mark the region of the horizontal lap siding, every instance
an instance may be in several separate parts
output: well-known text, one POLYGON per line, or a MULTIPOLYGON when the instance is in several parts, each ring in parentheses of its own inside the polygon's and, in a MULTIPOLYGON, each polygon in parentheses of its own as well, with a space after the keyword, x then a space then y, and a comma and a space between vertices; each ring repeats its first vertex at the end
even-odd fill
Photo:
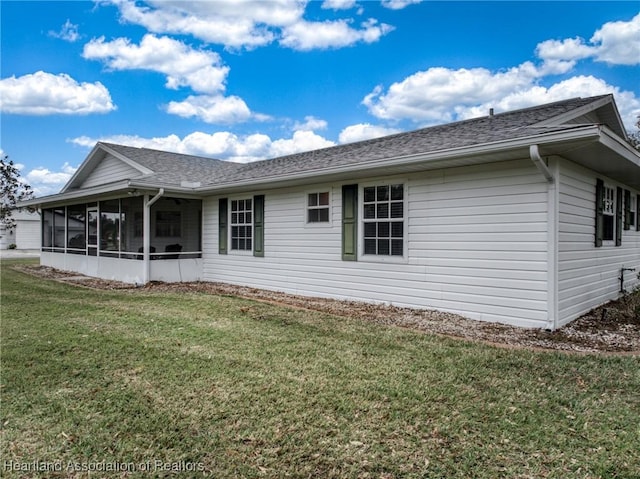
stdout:
MULTIPOLYGON (((561 167, 559 216, 559 242, 558 265, 559 291, 559 315, 561 324, 565 324, 594 308, 608 301, 618 297, 620 287, 619 278, 622 266, 636 268, 636 272, 627 272, 625 286, 628 291, 639 284, 637 275, 640 270, 640 232, 634 230, 623 230, 622 245, 618 247, 606 243, 601 247, 595 248, 595 200, 596 178, 601 178, 612 187, 621 186, 623 190, 628 188, 570 162, 562 162, 561 167)), ((632 196, 640 192, 630 189, 632 196)))
MULTIPOLYGON (((547 185, 529 161, 522 161, 428 172, 405 181, 407 198, 408 256, 405 262, 384 262, 361 257, 355 262, 341 260, 341 184, 292 189, 254 192, 265 195, 265 258, 237 254, 217 255, 217 198, 210 198, 204 202, 204 276, 206 280, 226 282, 307 295, 391 303, 395 305, 437 309, 456 312, 475 319, 498 321, 529 326, 544 326, 547 305, 546 230, 547 185), (310 227, 305 224, 306 193, 327 190, 331 187, 331 225, 310 227)), ((367 184, 367 179, 356 181, 361 185, 367 184)))
POLYGON ((129 179, 138 177, 142 174, 137 170, 111 155, 107 155, 96 167, 85 180, 82 185, 82 188, 86 188, 94 186, 98 186, 125 179, 129 179))

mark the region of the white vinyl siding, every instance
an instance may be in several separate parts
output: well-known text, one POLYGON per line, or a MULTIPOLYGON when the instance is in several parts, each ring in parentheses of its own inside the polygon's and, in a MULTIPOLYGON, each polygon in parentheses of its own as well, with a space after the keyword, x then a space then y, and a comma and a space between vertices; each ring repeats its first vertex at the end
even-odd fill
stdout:
MULTIPOLYGON (((594 247, 595 223, 595 199, 596 179, 601 178, 607 186, 615 191, 617 186, 625 187, 571 162, 565 161, 561 163, 559 217, 558 272, 559 289, 558 293, 560 325, 565 324, 594 308, 608 301, 618 297, 620 288, 619 276, 621 267, 636 268, 636 273, 625 273, 625 288, 629 290, 640 284, 636 276, 640 270, 640 232, 625 229, 622 233, 622 244, 618 247, 614 247, 614 241, 605 241, 602 247, 594 247)), ((631 190, 633 198, 639 192, 631 190)))
POLYGON ((91 173, 83 182, 81 186, 83 188, 88 188, 94 186, 99 186, 121 180, 135 178, 141 176, 141 172, 111 155, 107 155, 96 167, 91 173))
POLYGON ((382 184, 381 178, 366 178, 327 185, 316 185, 318 191, 331 190, 331 227, 316 229, 305 228, 305 211, 298 206, 307 199, 308 189, 292 188, 264 191, 265 197, 265 257, 258 259, 247 256, 218 254, 218 197, 211 197, 204 200, 204 279, 276 290, 305 295, 390 303, 394 305, 438 309, 458 313, 474 319, 497 321, 531 327, 545 327, 547 319, 547 183, 528 158, 518 161, 432 171, 414 175, 410 178, 383 178, 388 184, 403 183, 405 200, 406 263, 375 261, 341 261, 341 184, 382 184))

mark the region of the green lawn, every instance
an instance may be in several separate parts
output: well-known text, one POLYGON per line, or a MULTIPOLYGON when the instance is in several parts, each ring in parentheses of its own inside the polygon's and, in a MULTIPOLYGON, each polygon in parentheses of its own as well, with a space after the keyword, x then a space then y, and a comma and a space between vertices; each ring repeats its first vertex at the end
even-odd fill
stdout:
POLYGON ((256 477, 593 478, 639 478, 640 470, 640 361, 637 357, 585 355, 509 350, 315 313, 262 304, 241 299, 200 294, 159 294, 142 290, 96 291, 40 279, 12 270, 8 261, 2 263, 1 385, 2 477, 150 477, 143 469, 151 468, 153 477, 256 477))

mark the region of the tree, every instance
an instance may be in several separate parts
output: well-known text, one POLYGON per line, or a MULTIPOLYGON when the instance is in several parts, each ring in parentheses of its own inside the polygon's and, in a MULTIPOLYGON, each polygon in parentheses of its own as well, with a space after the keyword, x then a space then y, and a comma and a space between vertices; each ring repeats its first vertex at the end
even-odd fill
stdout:
POLYGON ((629 141, 634 148, 640 151, 640 116, 637 117, 636 126, 637 130, 633 133, 629 134, 629 141))
POLYGON ((8 156, 4 156, 0 161, 0 184, 1 190, 0 213, 0 225, 9 231, 13 231, 16 225, 15 220, 12 216, 12 212, 16 208, 16 204, 21 201, 26 200, 33 197, 33 192, 30 186, 20 178, 20 172, 8 156))

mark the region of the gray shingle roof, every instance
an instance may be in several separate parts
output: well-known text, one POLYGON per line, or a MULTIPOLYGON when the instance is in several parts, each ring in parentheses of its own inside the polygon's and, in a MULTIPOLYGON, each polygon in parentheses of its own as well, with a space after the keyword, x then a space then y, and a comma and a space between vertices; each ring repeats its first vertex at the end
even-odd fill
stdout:
POLYGON ((105 145, 155 172, 144 178, 162 184, 178 184, 182 181, 199 181, 202 186, 213 186, 217 184, 261 178, 343 166, 364 165, 375 160, 446 150, 536 135, 554 129, 572 128, 576 125, 548 125, 544 128, 535 128, 536 124, 544 122, 609 96, 604 96, 572 99, 514 111, 411 131, 364 141, 316 150, 245 164, 234 163, 208 158, 112 144, 105 145))

